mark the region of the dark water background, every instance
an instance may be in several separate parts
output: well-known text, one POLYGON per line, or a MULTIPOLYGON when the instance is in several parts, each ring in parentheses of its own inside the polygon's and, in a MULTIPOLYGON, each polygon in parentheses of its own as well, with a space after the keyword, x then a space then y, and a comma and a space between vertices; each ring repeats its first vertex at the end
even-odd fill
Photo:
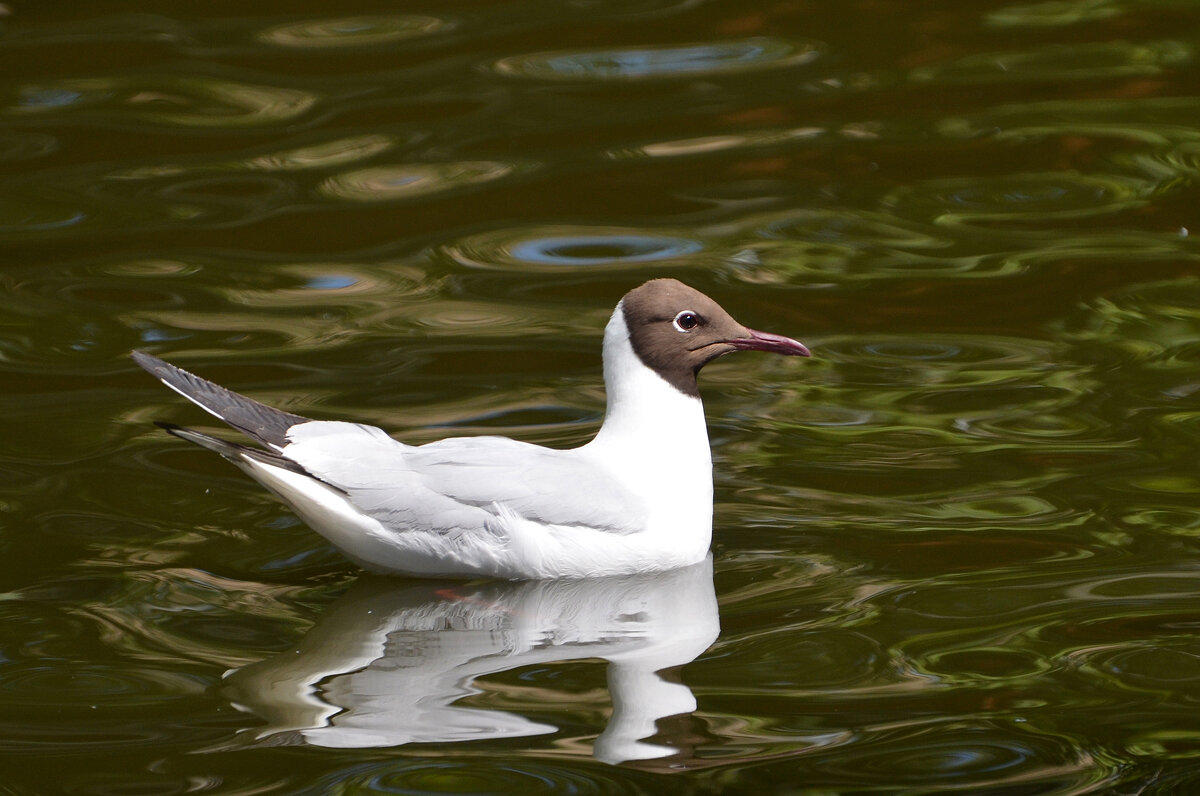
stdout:
POLYGON ((391 3, 4 0, 0 26, 0 794, 839 793, 1183 793, 1200 791, 1200 251, 1191 232, 1200 229, 1200 4, 1185 0, 625 2, 391 3), (487 431, 553 445, 576 445, 595 431, 603 406, 598 344, 611 305, 633 284, 667 274, 710 292, 745 323, 805 340, 812 362, 744 355, 709 367, 703 381, 717 468, 713 571, 587 586, 456 584, 366 578, 231 467, 154 429, 153 418, 208 427, 202 414, 137 370, 125 354, 139 346, 260 399, 305 415, 372 421, 411 441, 487 431))

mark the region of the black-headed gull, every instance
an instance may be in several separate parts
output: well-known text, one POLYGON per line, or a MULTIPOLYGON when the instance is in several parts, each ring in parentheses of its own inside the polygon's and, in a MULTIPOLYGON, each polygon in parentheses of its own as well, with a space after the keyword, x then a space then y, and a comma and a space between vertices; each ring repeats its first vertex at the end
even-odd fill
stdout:
POLYGON ((223 455, 272 492, 351 560, 369 571, 420 576, 489 576, 514 579, 590 577, 670 569, 698 563, 708 554, 712 523, 712 464, 705 419, 696 381, 698 371, 713 359, 742 349, 809 357, 809 350, 796 340, 743 327, 711 298, 675 280, 657 278, 623 296, 604 329, 603 370, 607 393, 607 412, 595 438, 581 447, 561 451, 496 436, 453 438, 418 446, 404 445, 376 427, 347 422, 313 420, 260 404, 140 351, 132 354, 137 363, 182 395, 266 447, 249 447, 169 424, 161 424, 173 434, 223 455))

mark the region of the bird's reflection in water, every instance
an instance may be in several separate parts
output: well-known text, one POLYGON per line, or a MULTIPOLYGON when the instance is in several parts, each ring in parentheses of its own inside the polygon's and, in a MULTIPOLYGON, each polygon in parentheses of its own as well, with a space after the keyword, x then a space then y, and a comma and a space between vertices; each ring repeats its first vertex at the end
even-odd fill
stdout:
MULTIPOLYGON (((659 719, 695 711, 696 700, 687 686, 662 679, 659 671, 691 662, 714 642, 720 630, 710 559, 690 567, 662 573, 581 580, 464 583, 419 583, 364 577, 330 607, 295 649, 227 674, 227 695, 238 707, 265 719, 266 725, 247 730, 258 741, 342 748, 388 747, 411 743, 453 742, 531 736, 556 732, 559 728, 510 712, 458 704, 462 698, 480 692, 475 679, 522 667, 585 659, 607 660, 612 712, 607 726, 594 743, 593 756, 610 763, 670 756, 680 751, 664 742, 648 743, 659 719)), ((530 706, 544 713, 544 702, 530 706)))

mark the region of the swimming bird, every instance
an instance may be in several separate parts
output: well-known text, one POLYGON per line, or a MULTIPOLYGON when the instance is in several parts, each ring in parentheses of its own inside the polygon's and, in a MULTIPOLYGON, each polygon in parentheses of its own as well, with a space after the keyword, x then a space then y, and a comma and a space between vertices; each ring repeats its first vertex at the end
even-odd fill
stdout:
POLYGON ((221 454, 273 493, 352 561, 368 571, 414 576, 493 577, 512 579, 575 578, 667 570, 703 561, 711 543, 713 496, 711 451, 696 376, 704 364, 731 352, 750 350, 809 357, 808 348, 793 339, 744 327, 708 296, 674 279, 655 279, 629 291, 618 303, 603 333, 603 367, 607 404, 602 426, 591 441, 574 449, 553 449, 497 436, 451 438, 412 447, 376 427, 350 422, 315 420, 272 408, 203 379, 142 351, 132 352, 133 359, 162 382, 264 447, 237 444, 173 424, 159 423, 173 435, 221 454))

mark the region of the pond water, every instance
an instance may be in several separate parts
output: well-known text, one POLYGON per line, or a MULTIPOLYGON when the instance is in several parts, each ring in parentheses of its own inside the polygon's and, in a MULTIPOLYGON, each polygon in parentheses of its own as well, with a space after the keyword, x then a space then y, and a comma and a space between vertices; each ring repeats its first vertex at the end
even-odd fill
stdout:
POLYGON ((0 8, 0 767, 2 794, 844 793, 1187 793, 1200 789, 1200 253, 1200 4, 1175 0, 613 2, 381 3, 10 0, 0 8), (213 421, 137 369, 126 354, 141 347, 258 399, 303 415, 372 422, 411 442, 490 432, 554 446, 578 445, 595 432, 605 405, 598 353, 604 321, 624 291, 655 276, 675 276, 714 296, 744 323, 804 340, 813 360, 744 355, 713 364, 701 376, 716 466, 715 534, 711 562, 667 575, 565 583, 438 582, 367 577, 225 461, 159 432, 153 419, 210 428, 213 421))

